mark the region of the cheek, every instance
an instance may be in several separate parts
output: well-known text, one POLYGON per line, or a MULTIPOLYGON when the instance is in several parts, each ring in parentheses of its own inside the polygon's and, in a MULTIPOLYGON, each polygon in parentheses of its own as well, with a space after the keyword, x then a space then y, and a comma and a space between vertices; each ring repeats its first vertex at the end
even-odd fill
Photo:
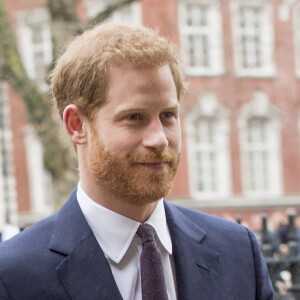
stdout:
POLYGON ((104 142, 108 150, 112 151, 114 153, 126 153, 130 152, 134 150, 138 147, 139 144, 137 135, 128 134, 128 132, 124 132, 119 131, 115 132, 111 132, 111 134, 105 136, 105 140, 104 142))
POLYGON ((181 149, 181 133, 179 132, 176 137, 176 142, 175 140, 176 146, 176 148, 179 152, 181 149))
POLYGON ((174 148, 172 149, 176 150, 180 151, 181 147, 181 133, 180 124, 173 130, 169 131, 168 135, 169 147, 174 148))

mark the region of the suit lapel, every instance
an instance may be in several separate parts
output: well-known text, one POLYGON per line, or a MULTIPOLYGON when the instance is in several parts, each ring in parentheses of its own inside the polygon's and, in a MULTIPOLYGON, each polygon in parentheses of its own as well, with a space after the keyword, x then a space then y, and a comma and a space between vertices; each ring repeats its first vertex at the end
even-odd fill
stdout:
MULTIPOLYGON (((67 292, 73 300, 85 299, 109 299, 120 300, 122 299, 112 274, 110 267, 104 254, 86 221, 77 202, 75 190, 65 205, 57 214, 50 244, 50 250, 62 255, 62 261, 57 267, 57 274, 59 279, 67 292)), ((206 234, 198 225, 193 222, 176 207, 165 203, 166 215, 169 228, 172 240, 177 284, 178 299, 183 300, 196 300, 207 299, 214 300, 221 299, 220 286, 220 277, 219 254, 215 251, 205 246, 205 242, 206 234)))
POLYGON ((178 299, 183 300, 199 300, 203 299, 218 300, 222 298, 220 291, 220 284, 221 280, 220 276, 219 253, 205 246, 206 233, 196 224, 192 221, 177 208, 175 206, 165 203, 166 216, 171 236, 173 248, 173 254, 176 274, 178 299))
POLYGON ((104 254, 86 221, 81 211, 76 198, 76 189, 70 197, 70 198, 61 210, 57 213, 56 220, 50 244, 50 250, 58 253, 64 256, 63 260, 57 267, 57 275, 62 284, 70 296, 72 300, 87 299, 91 300, 96 299, 122 299, 112 274, 110 267, 104 254))

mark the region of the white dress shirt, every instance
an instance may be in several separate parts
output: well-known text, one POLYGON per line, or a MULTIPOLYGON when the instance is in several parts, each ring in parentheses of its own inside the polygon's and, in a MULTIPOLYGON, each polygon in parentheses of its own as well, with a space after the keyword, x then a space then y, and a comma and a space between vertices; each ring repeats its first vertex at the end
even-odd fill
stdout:
MULTIPOLYGON (((140 267, 140 257, 142 249, 141 240, 136 233, 140 223, 105 208, 88 197, 81 187, 78 183, 77 197, 79 205, 89 225, 105 255, 111 268, 116 283, 121 295, 124 300, 142 300, 141 290, 140 267)), ((166 220, 165 211, 162 198, 161 198, 149 219, 145 222, 153 227, 156 233, 156 242, 161 252, 167 291, 169 300, 177 299, 176 292, 176 283, 174 263, 172 255, 172 243, 166 220)))

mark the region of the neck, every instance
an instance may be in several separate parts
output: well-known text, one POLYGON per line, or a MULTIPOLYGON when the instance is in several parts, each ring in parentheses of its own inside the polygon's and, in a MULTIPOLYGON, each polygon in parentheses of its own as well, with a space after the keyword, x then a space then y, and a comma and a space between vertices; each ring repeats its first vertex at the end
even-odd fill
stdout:
POLYGON ((126 217, 136 221, 140 223, 143 223, 148 220, 151 215, 156 207, 159 200, 149 203, 141 204, 129 203, 128 201, 124 201, 121 196, 108 194, 104 191, 93 181, 88 182, 87 180, 81 179, 81 186, 84 191, 88 196, 91 199, 102 206, 108 209, 126 217))

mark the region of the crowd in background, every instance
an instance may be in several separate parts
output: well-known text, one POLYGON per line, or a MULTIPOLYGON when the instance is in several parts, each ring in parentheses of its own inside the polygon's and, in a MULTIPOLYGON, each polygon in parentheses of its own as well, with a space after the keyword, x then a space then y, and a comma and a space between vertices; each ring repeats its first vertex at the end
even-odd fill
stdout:
MULTIPOLYGON (((269 242, 271 246, 273 258, 276 259, 284 258, 289 256, 289 248, 288 244, 289 240, 289 234, 288 230, 289 224, 289 216, 294 216, 294 225, 298 247, 298 256, 300 261, 300 219, 299 212, 294 207, 290 207, 282 211, 277 211, 267 215, 267 225, 269 242)), ((276 291, 275 300, 295 300, 294 296, 289 292, 289 288, 293 287, 292 276, 288 268, 286 268, 282 264, 276 269, 275 282, 276 287, 274 287, 276 291)), ((243 225, 247 226, 254 232, 259 243, 261 246, 263 243, 263 221, 262 214, 255 214, 251 216, 249 224, 245 223, 243 225)))

